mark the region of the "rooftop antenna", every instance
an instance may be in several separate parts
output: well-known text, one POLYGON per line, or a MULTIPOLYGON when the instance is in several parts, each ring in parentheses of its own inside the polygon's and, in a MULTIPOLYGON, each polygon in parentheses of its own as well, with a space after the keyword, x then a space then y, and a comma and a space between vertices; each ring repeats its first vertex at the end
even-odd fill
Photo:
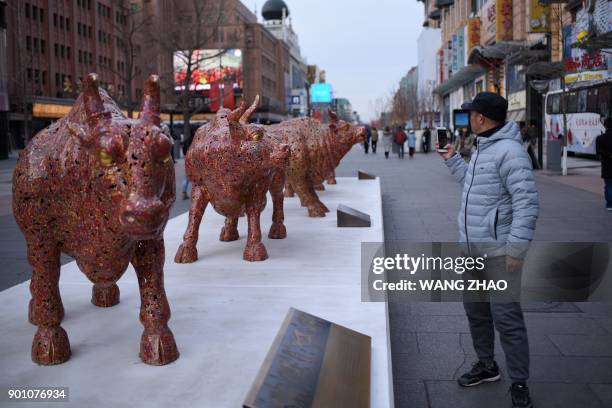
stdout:
POLYGON ((259 23, 258 9, 257 8, 257 2, 255 1, 254 13, 256 17, 256 19, 259 23))

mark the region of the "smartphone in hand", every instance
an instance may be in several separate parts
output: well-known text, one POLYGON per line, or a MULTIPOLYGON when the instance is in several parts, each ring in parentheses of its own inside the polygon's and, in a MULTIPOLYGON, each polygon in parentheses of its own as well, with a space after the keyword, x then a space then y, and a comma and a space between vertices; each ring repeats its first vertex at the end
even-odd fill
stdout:
POLYGON ((441 153, 446 153, 448 150, 444 148, 449 142, 447 129, 445 128, 437 128, 437 137, 438 147, 440 147, 436 150, 441 153))

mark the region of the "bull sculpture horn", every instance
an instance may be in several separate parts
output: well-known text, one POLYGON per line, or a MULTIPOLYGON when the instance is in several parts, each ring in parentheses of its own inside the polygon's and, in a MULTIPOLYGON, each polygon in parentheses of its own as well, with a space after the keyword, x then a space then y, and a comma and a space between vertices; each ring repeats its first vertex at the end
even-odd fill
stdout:
POLYGON ((103 116, 105 111, 104 104, 100 96, 98 86, 98 76, 94 73, 90 73, 85 79, 83 85, 83 89, 84 105, 88 124, 93 127, 101 116, 103 116))
POLYGON ((336 113, 330 108, 328 108, 328 113, 332 123, 334 123, 338 122, 338 117, 336 113))
POLYGON ((238 108, 232 111, 228 114, 228 121, 230 122, 239 123, 245 109, 245 104, 244 100, 243 100, 238 107, 238 108))
POLYGON ((244 113, 240 119, 240 123, 243 124, 248 124, 248 123, 254 112, 255 112, 259 105, 259 102, 260 98, 257 94, 253 103, 244 113))
POLYGON ((145 83, 143 95, 141 103, 141 112, 139 116, 139 120, 144 123, 158 126, 161 124, 160 111, 160 80, 158 75, 150 75, 145 83))

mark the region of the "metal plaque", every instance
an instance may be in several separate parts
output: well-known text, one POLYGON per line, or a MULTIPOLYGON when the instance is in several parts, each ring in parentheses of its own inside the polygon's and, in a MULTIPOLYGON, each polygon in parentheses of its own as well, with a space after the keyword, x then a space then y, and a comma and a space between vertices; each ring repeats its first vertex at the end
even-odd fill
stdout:
POLYGON ((310 314, 291 308, 282 325, 243 404, 243 408, 271 408, 284 407, 301 408, 346 407, 357 408, 370 406, 371 338, 367 336, 310 314))

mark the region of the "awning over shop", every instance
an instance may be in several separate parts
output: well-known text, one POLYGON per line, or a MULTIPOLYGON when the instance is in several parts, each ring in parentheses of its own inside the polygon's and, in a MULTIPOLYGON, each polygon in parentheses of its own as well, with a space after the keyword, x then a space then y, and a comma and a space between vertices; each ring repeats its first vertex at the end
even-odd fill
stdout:
POLYGON ((473 80, 485 73, 485 69, 479 65, 469 65, 464 67, 459 70, 448 80, 444 82, 435 89, 434 92, 440 95, 444 95, 473 80))
POLYGON ((562 77, 564 74, 564 68, 563 63, 559 62, 554 63, 550 62, 540 61, 542 62, 536 62, 528 66, 526 70, 525 74, 533 78, 538 79, 554 79, 562 77))
POLYGON ((524 48, 525 48, 525 43, 521 41, 504 41, 492 45, 484 46, 477 46, 473 47, 469 54, 468 61, 469 64, 476 64, 481 60, 497 60, 502 61, 508 56, 524 48))

